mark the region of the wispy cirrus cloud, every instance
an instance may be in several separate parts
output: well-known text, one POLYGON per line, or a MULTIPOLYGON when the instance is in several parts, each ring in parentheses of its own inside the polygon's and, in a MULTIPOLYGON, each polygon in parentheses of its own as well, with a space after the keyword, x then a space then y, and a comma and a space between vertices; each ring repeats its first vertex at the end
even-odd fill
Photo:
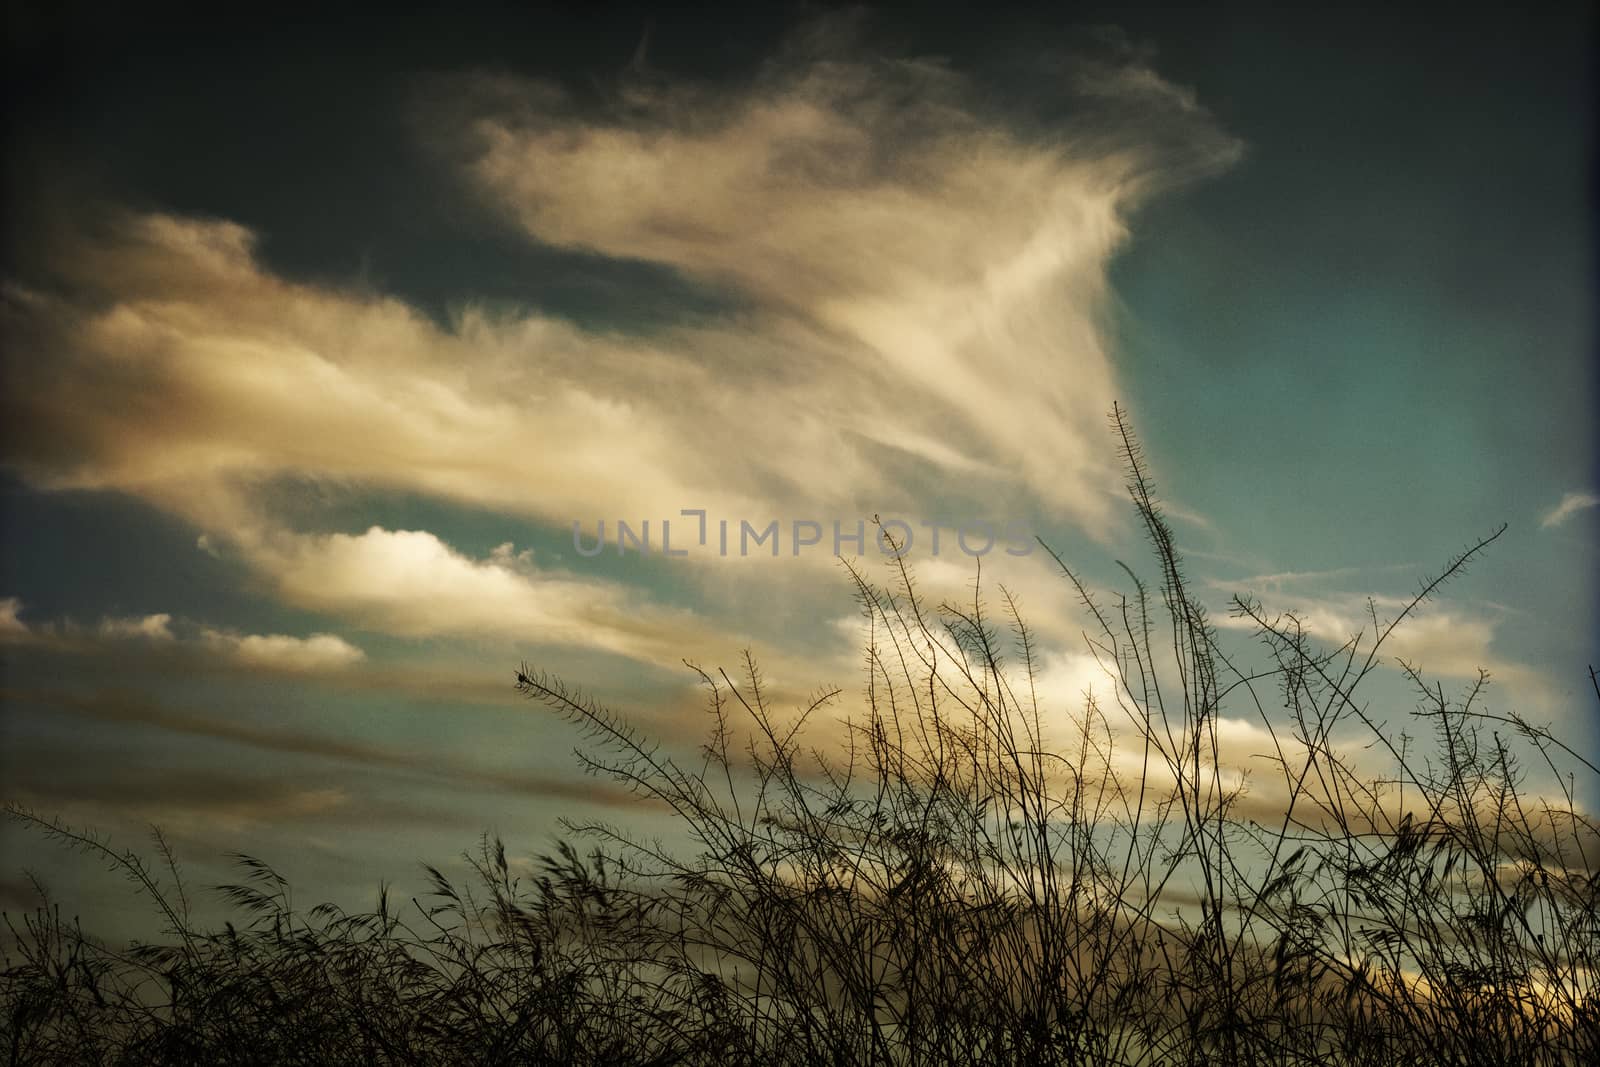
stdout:
MULTIPOLYGON (((1389 631, 1390 622, 1412 603, 1407 597, 1331 594, 1318 597, 1301 596, 1271 606, 1265 617, 1270 623, 1298 629, 1306 635, 1336 648, 1359 637, 1362 654, 1371 649, 1376 635, 1388 630, 1381 653, 1388 662, 1402 661, 1422 674, 1458 678, 1474 678, 1483 669, 1499 680, 1514 682, 1523 696, 1548 695, 1540 673, 1502 653, 1496 642, 1498 615, 1482 606, 1461 603, 1420 605, 1389 631)), ((1217 614, 1212 621, 1223 629, 1254 631, 1258 623, 1243 614, 1217 614)))
POLYGON ((825 435, 846 431, 946 478, 977 473, 1001 481, 1010 470, 1036 500, 1091 527, 1104 523, 1118 483, 1103 446, 1103 419, 1116 390, 1100 320, 1107 302, 1105 266, 1124 238, 1126 213, 1162 184, 1231 163, 1239 150, 1184 93, 1151 91, 1167 85, 1132 58, 1089 57, 1064 70, 1052 90, 1078 106, 1076 121, 1029 131, 988 114, 965 79, 938 62, 864 56, 837 27, 823 27, 765 65, 750 85, 735 93, 650 81, 627 85, 610 113, 584 114, 556 85, 498 77, 458 78, 436 106, 436 137, 456 153, 469 152, 469 180, 534 240, 659 264, 730 287, 748 301, 737 327, 762 338, 764 351, 741 353, 714 329, 702 336, 702 364, 738 386, 728 395, 743 410, 786 418, 729 418, 746 449, 791 459, 784 473, 808 486, 859 476, 860 454, 825 435), (748 390, 756 367, 785 369, 748 390))
MULTIPOLYGON (((389 771, 420 775, 459 785, 470 785, 503 792, 611 807, 636 806, 642 802, 636 794, 619 786, 574 775, 564 776, 493 769, 446 756, 264 724, 234 715, 200 712, 171 707, 150 698, 122 692, 104 691, 88 695, 50 690, 0 690, 0 699, 41 704, 68 714, 98 722, 137 727, 234 744, 287 757, 338 762, 389 771)), ((305 773, 306 763, 290 764, 305 773)))
POLYGON ((316 633, 303 637, 281 634, 253 634, 185 623, 176 631, 171 613, 155 613, 142 616, 107 616, 89 625, 68 618, 26 623, 20 617, 23 605, 18 597, 0 599, 0 641, 29 645, 40 645, 67 652, 100 653, 121 645, 154 646, 171 655, 190 660, 221 655, 228 663, 251 669, 298 672, 337 670, 362 661, 366 653, 340 636, 329 633, 316 633))
POLYGON ((1577 514, 1600 505, 1600 496, 1592 492, 1579 490, 1565 493, 1557 506, 1544 514, 1541 520, 1541 527, 1546 529, 1560 526, 1577 514))
POLYGON ((732 310, 635 332, 584 327, 532 307, 492 313, 466 305, 441 324, 394 297, 288 280, 263 266, 252 231, 226 220, 108 211, 93 223, 62 226, 41 254, 49 269, 4 289, 4 331, 18 358, 4 364, 5 462, 38 486, 131 492, 194 523, 210 552, 236 552, 289 601, 396 633, 470 632, 511 626, 659 663, 708 623, 572 573, 465 558, 427 530, 329 534, 295 529, 272 508, 265 488, 281 477, 416 493, 563 527, 577 517, 675 515, 682 506, 741 516, 933 512, 933 504, 1038 505, 1101 537, 1115 521, 1119 476, 1105 446, 1103 422, 1117 379, 1101 322, 1109 305, 1106 270, 1133 208, 1166 185, 1226 166, 1239 151, 1188 95, 1163 83, 1131 52, 1064 61, 1051 103, 1070 121, 1007 120, 966 80, 935 60, 875 57, 825 23, 738 85, 710 89, 643 75, 620 83, 607 106, 583 106, 552 84, 475 74, 453 76, 418 112, 418 126, 468 193, 492 205, 531 241, 660 265, 738 295, 732 310))

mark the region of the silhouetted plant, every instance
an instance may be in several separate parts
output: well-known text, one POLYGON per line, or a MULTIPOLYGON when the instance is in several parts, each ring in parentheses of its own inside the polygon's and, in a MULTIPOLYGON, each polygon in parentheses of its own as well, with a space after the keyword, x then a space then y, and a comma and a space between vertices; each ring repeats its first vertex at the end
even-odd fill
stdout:
POLYGON ((105 856, 157 902, 169 941, 120 951, 91 941, 47 905, 12 930, 21 954, 0 985, 12 1062, 425 1063, 1564 1064, 1600 1062, 1600 888, 1596 826, 1578 810, 1574 770, 1600 772, 1540 727, 1481 707, 1486 676, 1455 698, 1404 664, 1435 745, 1420 752, 1355 698, 1396 627, 1501 534, 1497 531, 1456 556, 1397 614, 1335 648, 1319 647, 1298 620, 1237 597, 1230 609, 1268 659, 1254 668, 1226 650, 1191 590, 1124 413, 1112 412, 1132 499, 1155 556, 1160 580, 1106 600, 1062 564, 1094 627, 1086 636, 1110 683, 1058 737, 1035 689, 1038 651, 1013 597, 1002 588, 997 620, 975 585, 971 604, 927 605, 903 559, 885 588, 848 568, 866 624, 866 684, 858 710, 840 715, 840 691, 827 689, 789 716, 773 707, 756 662, 746 655, 739 678, 694 668, 707 694, 708 741, 693 759, 661 748, 620 716, 547 674, 522 667, 517 687, 577 725, 591 742, 583 763, 666 807, 694 845, 677 851, 608 825, 568 825, 594 847, 586 857, 564 842, 530 881, 515 878, 499 840, 481 842, 470 891, 431 868, 428 900, 351 916, 327 904, 300 915, 268 866, 240 856, 244 880, 223 890, 244 925, 196 931, 170 850, 157 840, 172 886, 163 888, 138 857, 15 809, 50 835, 105 856), (1273 788, 1249 789, 1222 753, 1226 711, 1258 720, 1273 788), (1561 795, 1530 795, 1519 760, 1540 759, 1561 795), (814 746, 806 726, 821 717, 842 727, 814 746))

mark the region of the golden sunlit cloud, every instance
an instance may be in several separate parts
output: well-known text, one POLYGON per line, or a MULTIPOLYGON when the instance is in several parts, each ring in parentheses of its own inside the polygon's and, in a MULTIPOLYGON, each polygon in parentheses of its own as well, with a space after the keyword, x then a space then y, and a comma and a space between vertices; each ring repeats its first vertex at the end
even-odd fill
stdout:
POLYGON ((1239 150, 1183 92, 1169 88, 1134 59, 1060 86, 1084 111, 1081 123, 1049 134, 994 123, 962 78, 935 63, 864 58, 849 41, 822 32, 782 54, 745 87, 718 92, 645 80, 624 82, 616 111, 585 114, 551 86, 477 74, 454 79, 448 99, 421 108, 422 128, 466 183, 535 241, 661 264, 739 294, 736 311, 638 334, 584 328, 532 309, 495 315, 466 306, 442 326, 395 298, 288 281, 261 265, 251 231, 228 221, 113 212, 97 226, 63 227, 50 254, 58 286, 5 290, 6 331, 28 355, 6 365, 11 463, 39 486, 122 490, 194 522, 212 554, 231 546, 290 602, 406 635, 516 630, 657 662, 676 662, 694 625, 683 610, 650 608, 604 581, 462 557, 426 530, 321 535, 290 528, 266 500, 274 478, 405 491, 529 517, 558 527, 606 516, 674 516, 687 506, 742 518, 898 507, 913 515, 952 502, 1035 503, 1104 538, 1114 519, 1119 480, 1102 441, 1115 375, 1102 334, 1107 262, 1125 236, 1124 215, 1159 186, 1228 164, 1239 150))

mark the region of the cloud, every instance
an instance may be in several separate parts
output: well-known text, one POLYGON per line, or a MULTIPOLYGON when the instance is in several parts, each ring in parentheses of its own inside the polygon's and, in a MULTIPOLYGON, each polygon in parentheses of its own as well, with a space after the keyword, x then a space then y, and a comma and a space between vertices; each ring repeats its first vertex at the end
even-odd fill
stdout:
MULTIPOLYGON (((1125 213, 1174 174, 1221 168, 1238 150, 1185 95, 1151 92, 1161 80, 1126 56, 1117 67, 1138 75, 1124 80, 1062 78, 1044 93, 1078 108, 1076 122, 1025 129, 986 110, 972 84, 939 62, 868 56, 826 28, 774 58, 738 92, 647 82, 626 85, 614 111, 588 114, 553 85, 498 76, 465 77, 441 92, 435 122, 451 150, 473 152, 468 174, 489 200, 538 242, 665 265, 732 289, 749 301, 739 322, 794 372, 737 397, 749 411, 830 412, 829 422, 949 475, 1014 471, 1036 498, 1083 523, 1102 524, 1117 482, 1105 456, 1103 424, 1115 387, 1098 320, 1106 299, 1105 265, 1125 237, 1125 213)), ((813 418, 780 422, 784 435, 799 430, 809 463, 789 465, 810 483, 828 471, 855 474, 855 457, 807 440, 813 418)), ((729 346, 715 329, 702 332, 704 361, 735 383, 772 358, 728 360, 729 346)), ((750 419, 743 428, 762 454, 798 453, 768 427, 750 419)))
POLYGON ((29 626, 20 619, 22 604, 19 598, 13 597, 0 598, 0 640, 16 639, 26 637, 29 632, 29 626))
MULTIPOLYGON (((1262 587, 1277 589, 1288 584, 1316 583, 1371 575, 1375 572, 1416 569, 1412 564, 1387 564, 1383 565, 1262 573, 1228 579, 1202 578, 1205 585, 1227 591, 1256 589, 1262 587)), ((1192 552, 1188 555, 1200 555, 1192 552)))
MULTIPOLYGON (((339 761, 388 771, 428 776, 447 784, 476 786, 514 794, 609 807, 637 806, 642 802, 635 793, 609 782, 577 775, 565 776, 488 769, 480 762, 455 759, 432 752, 424 753, 259 724, 235 717, 178 710, 143 696, 107 691, 89 695, 47 690, 8 690, 1 693, 8 702, 43 704, 60 711, 99 722, 138 726, 230 743, 288 756, 339 761)), ((302 765, 297 769, 311 778, 310 770, 302 765)))
POLYGON ((173 641, 174 636, 170 628, 171 615, 164 613, 132 618, 115 618, 109 617, 102 619, 96 628, 99 635, 114 640, 142 639, 156 641, 173 641))
POLYGON ((276 476, 392 486, 517 513, 537 512, 562 522, 631 504, 630 511, 683 507, 682 476, 652 456, 672 454, 661 418, 570 377, 543 373, 540 364, 595 358, 609 363, 640 352, 606 353, 608 345, 557 320, 530 318, 501 323, 470 311, 448 332, 398 301, 293 285, 262 271, 253 256, 253 236, 228 222, 116 214, 100 239, 71 239, 57 250, 71 297, 10 288, 6 297, 7 334, 34 359, 6 361, 7 385, 34 391, 28 398, 7 393, 7 459, 43 487, 111 488, 138 494, 197 523, 211 551, 270 527, 259 492, 276 476), (664 486, 661 500, 647 489, 664 486))
POLYGON ((103 654, 117 646, 140 642, 160 646, 165 654, 192 668, 194 657, 222 652, 228 661, 247 668, 274 671, 321 671, 341 669, 364 660, 364 651, 332 633, 316 633, 304 638, 280 634, 258 635, 188 624, 175 634, 172 616, 166 612, 134 617, 104 617, 96 624, 86 625, 64 618, 27 626, 18 617, 23 606, 18 598, 0 599, 0 638, 74 653, 103 654))
POLYGON ((171 614, 161 613, 138 616, 105 616, 92 626, 65 619, 28 623, 20 618, 24 605, 18 597, 0 598, 0 640, 29 644, 82 645, 88 643, 140 641, 163 643, 174 641, 171 614))
POLYGON ((365 625, 408 636, 513 634, 531 642, 588 646, 655 663, 677 664, 696 633, 707 628, 689 612, 652 605, 620 583, 533 568, 529 557, 515 554, 503 544, 485 560, 466 557, 426 530, 389 530, 375 525, 360 535, 335 534, 282 537, 255 556, 258 566, 275 577, 282 598, 310 609, 342 614, 365 625))
POLYGON ((1541 528, 1553 528, 1561 525, 1577 513, 1600 505, 1600 495, 1585 491, 1572 491, 1565 494, 1557 506, 1542 517, 1541 528))
MULTIPOLYGON (((379 806, 404 807, 392 800, 354 806, 346 789, 251 773, 199 767, 169 767, 157 775, 113 759, 96 759, 79 749, 21 762, 13 771, 7 800, 24 808, 79 820, 99 823, 107 811, 121 819, 132 813, 171 832, 190 833, 199 828, 236 833, 268 824, 303 823, 326 820, 373 819, 379 806), (68 776, 43 771, 47 766, 94 766, 93 777, 68 776)), ((405 813, 412 821, 426 817, 428 812, 412 810, 405 813)))
POLYGON ((640 334, 585 329, 532 310, 495 315, 465 306, 443 327, 394 298, 288 282, 261 267, 254 233, 230 221, 119 212, 59 235, 48 251, 50 286, 7 285, 4 330, 21 357, 5 369, 8 461, 39 485, 123 489, 196 521, 211 546, 261 530, 259 488, 280 475, 385 485, 565 523, 606 514, 668 514, 696 505, 761 516, 778 501, 883 507, 923 494, 1027 496, 1091 528, 1107 524, 1119 479, 1104 445, 1103 414, 1117 391, 1102 332, 1108 259, 1124 239, 1126 213, 1173 177, 1225 166, 1238 150, 1184 94, 1151 93, 1154 75, 1134 68, 1111 104, 1064 79, 1059 94, 1075 108, 1071 123, 1013 122, 986 109, 980 91, 936 61, 874 58, 823 32, 776 58, 750 84, 717 90, 644 82, 621 85, 617 110, 586 114, 548 84, 463 75, 422 123, 469 185, 536 241, 663 265, 742 294, 737 310, 640 334))
POLYGON ((733 663, 747 647, 757 654, 768 676, 802 692, 817 682, 820 670, 841 666, 835 660, 809 653, 800 641, 779 648, 685 608, 669 605, 624 582, 534 564, 531 553, 503 544, 481 559, 466 555, 426 530, 390 530, 376 525, 359 534, 278 535, 250 557, 258 570, 272 579, 278 598, 305 609, 339 616, 361 627, 413 638, 456 637, 510 639, 523 648, 580 648, 615 655, 682 675, 684 659, 709 664, 733 663))
POLYGON ((364 652, 336 635, 318 632, 306 638, 278 634, 268 635, 241 635, 206 629, 201 636, 207 644, 223 649, 243 664, 275 670, 298 671, 336 670, 362 661, 365 657, 364 652))
MULTIPOLYGON (((544 310, 459 307, 442 323, 391 295, 287 280, 263 265, 254 232, 230 220, 106 209, 60 225, 40 247, 40 271, 4 285, 0 313, 12 358, 0 370, 5 462, 36 486, 129 492, 193 523, 202 552, 245 561, 284 602, 406 637, 515 634, 532 642, 589 647, 658 665, 725 661, 748 637, 616 583, 497 553, 474 559, 425 530, 319 531, 297 527, 277 505, 286 484, 338 494, 378 487, 524 517, 564 531, 575 521, 676 517, 683 507, 744 519, 1049 512, 1103 538, 1122 521, 1120 478, 1103 424, 1118 383, 1107 345, 1108 263, 1126 238, 1128 213, 1169 185, 1228 166, 1240 149, 1186 93, 1163 82, 1124 47, 1057 59, 1049 90, 1009 104, 933 59, 873 56, 824 19, 742 83, 711 87, 631 74, 598 109, 547 83, 468 72, 429 83, 414 124, 468 194, 534 242, 657 265, 733 295, 726 309, 638 330, 580 326, 544 310)), ((261 666, 336 665, 352 657, 326 641, 265 636, 229 654, 261 666)), ((814 589, 825 552, 783 568, 739 572, 745 590, 814 589)), ((1075 634, 1065 591, 1038 594, 1029 621, 1075 634)), ((761 655, 775 675, 812 681, 805 663, 761 655)), ((730 568, 692 567, 694 582, 726 583, 730 568)), ((998 562, 1042 578, 1040 561, 998 562)))
MULTIPOLYGON (((1386 661, 1400 660, 1427 675, 1474 679, 1481 668, 1501 682, 1515 682, 1522 697, 1549 696, 1540 672, 1504 657, 1495 647, 1496 621, 1466 606, 1426 604, 1414 611, 1389 634, 1381 650, 1386 661)), ((1368 597, 1336 595, 1322 598, 1302 598, 1275 608, 1265 616, 1287 626, 1291 615, 1307 636, 1338 647, 1361 634, 1363 654, 1372 647, 1374 622, 1368 612, 1368 597)), ((1393 597, 1371 597, 1370 602, 1377 607, 1380 630, 1411 601, 1393 597)), ((1220 628, 1254 632, 1257 623, 1245 616, 1219 613, 1211 619, 1220 628)))

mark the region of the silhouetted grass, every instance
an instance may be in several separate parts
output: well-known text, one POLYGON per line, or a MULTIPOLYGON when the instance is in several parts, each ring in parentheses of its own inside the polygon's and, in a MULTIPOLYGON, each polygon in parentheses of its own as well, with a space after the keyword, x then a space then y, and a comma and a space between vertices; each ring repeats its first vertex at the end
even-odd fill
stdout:
POLYGON ((1253 625, 1264 662, 1246 665, 1226 653, 1190 590, 1136 445, 1119 410, 1113 420, 1160 580, 1102 600, 1062 566, 1094 622, 1090 644, 1114 684, 1058 737, 1033 689, 1038 667, 1032 635, 1004 589, 997 620, 981 600, 932 608, 902 564, 888 589, 851 570, 869 632, 862 710, 840 720, 830 691, 788 716, 773 708, 753 660, 737 680, 704 671, 709 740, 694 759, 664 751, 618 715, 543 673, 520 669, 518 688, 573 722, 589 737, 588 766, 667 806, 695 845, 681 854, 609 826, 571 826, 593 851, 562 845, 533 878, 516 878, 497 839, 470 856, 475 884, 458 887, 432 868, 427 899, 350 915, 328 904, 298 913, 271 868, 241 856, 242 882, 223 888, 239 919, 218 931, 195 928, 175 863, 158 837, 166 886, 139 860, 79 831, 12 809, 54 838, 104 855, 153 900, 168 928, 163 943, 119 948, 93 942, 47 905, 12 928, 20 947, 0 986, 11 1063, 1148 1064, 1572 1064, 1600 1062, 1600 834, 1576 806, 1574 772, 1600 773, 1541 728, 1481 708, 1483 680, 1455 698, 1407 666, 1431 747, 1391 730, 1356 699, 1395 626, 1499 536, 1497 532, 1453 558, 1404 610, 1337 648, 1320 648, 1294 619, 1236 599, 1233 614, 1253 625), (1223 750, 1241 716, 1257 722, 1268 775, 1244 785, 1223 750), (1540 759, 1560 786, 1552 798, 1531 795, 1518 762, 1540 759), (827 744, 806 745, 808 720, 838 722, 827 744))

